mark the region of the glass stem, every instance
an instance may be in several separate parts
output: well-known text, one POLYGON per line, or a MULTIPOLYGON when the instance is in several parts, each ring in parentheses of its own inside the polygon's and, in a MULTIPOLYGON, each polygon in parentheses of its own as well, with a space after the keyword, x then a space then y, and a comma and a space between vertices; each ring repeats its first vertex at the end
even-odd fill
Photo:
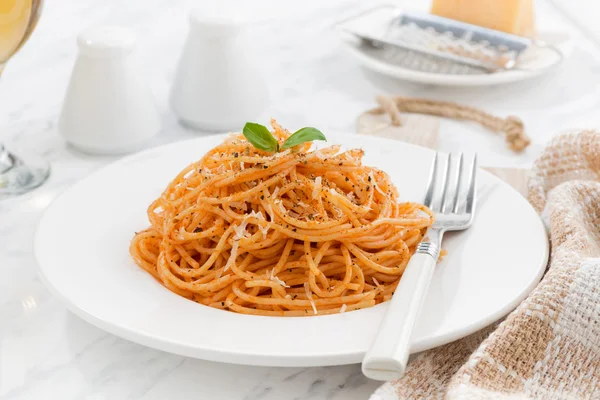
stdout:
MULTIPOLYGON (((2 142, 0 142, 0 173, 4 173, 14 167, 14 159, 12 155, 7 151, 2 142)), ((0 77, 4 68, 5 64, 0 62, 0 77)))
POLYGON ((6 172, 7 171, 14 167, 14 159, 10 153, 6 150, 2 143, 0 143, 0 173, 6 172))

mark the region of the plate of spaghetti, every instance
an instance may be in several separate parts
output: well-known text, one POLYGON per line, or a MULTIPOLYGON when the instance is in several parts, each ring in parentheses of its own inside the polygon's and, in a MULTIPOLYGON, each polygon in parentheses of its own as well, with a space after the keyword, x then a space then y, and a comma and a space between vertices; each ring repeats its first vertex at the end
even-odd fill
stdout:
MULTIPOLYGON (((242 133, 210 136, 151 149, 123 159, 79 182, 58 198, 42 216, 35 238, 35 252, 44 282, 75 314, 109 332, 151 347, 191 357, 244 364, 290 366, 330 365, 359 362, 368 348, 411 255, 435 219, 433 213, 421 203, 433 154, 430 150, 380 138, 318 131, 314 128, 303 128, 291 133, 273 121, 271 129, 255 123, 246 124, 242 133)), ((548 257, 546 232, 536 213, 517 192, 485 171, 480 171, 478 215, 470 231, 449 236, 445 242, 447 255, 440 261, 413 337, 412 351, 418 352, 456 340, 499 319, 517 305, 539 281, 548 257)))

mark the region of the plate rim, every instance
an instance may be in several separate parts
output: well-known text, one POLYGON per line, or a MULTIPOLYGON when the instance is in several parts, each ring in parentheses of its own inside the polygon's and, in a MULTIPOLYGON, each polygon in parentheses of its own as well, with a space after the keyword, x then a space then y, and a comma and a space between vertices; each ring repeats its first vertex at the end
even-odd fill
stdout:
MULTIPOLYGON (((287 366, 301 367, 350 364, 360 362, 364 352, 333 352, 317 355, 309 353, 301 355, 244 353, 243 351, 230 352, 204 347, 191 348, 184 344, 162 337, 158 339, 142 331, 104 320, 72 301, 53 285, 44 272, 40 258, 40 228, 53 205, 77 186, 109 169, 146 157, 156 151, 162 152, 171 147, 182 146, 189 142, 198 142, 211 138, 225 137, 228 135, 217 133, 178 141, 157 146, 123 157, 104 166, 83 177, 68 187, 52 200, 37 223, 33 237, 33 251, 38 274, 46 287, 55 296, 74 314, 91 324, 105 331, 130 341, 155 349, 188 357, 212 361, 246 365, 265 366, 287 366), (240 361, 243 356, 252 358, 252 362, 240 361), (329 357, 334 357, 336 361, 330 361, 329 357)), ((546 268, 549 255, 549 241, 545 239, 542 257, 538 270, 533 278, 517 297, 495 312, 473 323, 462 328, 428 340, 424 338, 412 345, 411 353, 419 352, 443 345, 465 337, 497 321, 508 314, 527 297, 539 282, 546 268)), ((408 143, 385 138, 369 136, 335 130, 331 130, 331 134, 362 137, 384 143, 394 142, 401 146, 418 148, 433 153, 432 149, 408 143)), ((479 167, 479 171, 519 196, 523 197, 517 190, 488 171, 479 167)), ((537 224, 547 239, 547 232, 539 215, 537 224)), ((537 214, 529 202, 524 197, 524 201, 533 213, 537 214)), ((387 307, 385 303, 377 306, 387 307)))

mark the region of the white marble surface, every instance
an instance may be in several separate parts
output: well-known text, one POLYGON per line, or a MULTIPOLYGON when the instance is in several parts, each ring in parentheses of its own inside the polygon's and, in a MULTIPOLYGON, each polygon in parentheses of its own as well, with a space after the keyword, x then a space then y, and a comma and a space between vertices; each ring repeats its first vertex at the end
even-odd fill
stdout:
MULTIPOLYGON (((93 170, 114 160, 110 157, 90 157, 67 147, 55 131, 55 122, 76 53, 74 35, 89 25, 103 23, 126 25, 138 31, 140 70, 154 91, 163 118, 163 130, 151 145, 192 137, 197 134, 180 127, 167 106, 167 93, 177 57, 187 31, 187 14, 194 0, 51 0, 47 5, 36 33, 18 56, 8 66, 0 82, 0 138, 10 146, 40 153, 53 164, 50 181, 29 195, 0 200, 0 399, 179 399, 366 399, 378 385, 362 376, 358 365, 322 368, 258 368, 213 363, 162 353, 107 334, 74 316, 44 288, 37 276, 31 249, 33 231, 42 211, 57 194, 93 170)), ((530 165, 544 142, 563 129, 600 126, 600 66, 597 48, 573 29, 578 45, 562 69, 530 82, 498 88, 450 89, 395 82, 363 70, 344 52, 329 26, 338 18, 369 6, 358 0, 306 0, 296 3, 268 0, 238 2, 252 17, 249 35, 264 66, 271 92, 271 105, 261 118, 273 116, 289 128, 310 124, 320 128, 353 131, 356 115, 373 106, 376 93, 412 95, 459 101, 482 107, 500 115, 520 115, 535 142, 525 154, 517 156, 505 149, 502 139, 471 125, 443 122, 441 144, 443 150, 476 149, 485 165, 530 165)), ((551 7, 541 0, 538 4, 538 19, 561 21, 551 7)), ((414 0, 411 4, 422 7, 426 1, 414 0)))

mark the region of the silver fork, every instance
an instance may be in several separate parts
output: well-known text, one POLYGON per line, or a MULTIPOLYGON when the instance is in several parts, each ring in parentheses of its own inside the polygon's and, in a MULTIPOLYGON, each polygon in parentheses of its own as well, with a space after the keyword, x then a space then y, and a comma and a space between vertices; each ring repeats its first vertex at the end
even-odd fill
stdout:
POLYGON ((428 230, 426 238, 418 245, 405 270, 389 305, 376 337, 362 362, 362 373, 369 378, 377 380, 393 380, 403 376, 410 351, 410 338, 412 330, 426 295, 440 252, 442 239, 445 232, 463 230, 467 229, 471 224, 475 213, 477 160, 475 155, 470 165, 465 167, 462 152, 459 157, 456 176, 453 183, 454 188, 450 187, 450 174, 454 156, 449 155, 445 161, 436 153, 430 175, 428 186, 423 204, 430 208, 435 214, 435 221, 432 227, 428 230), (438 171, 442 162, 441 179, 438 185, 438 171), (464 184, 466 170, 470 171, 468 181, 464 184))

